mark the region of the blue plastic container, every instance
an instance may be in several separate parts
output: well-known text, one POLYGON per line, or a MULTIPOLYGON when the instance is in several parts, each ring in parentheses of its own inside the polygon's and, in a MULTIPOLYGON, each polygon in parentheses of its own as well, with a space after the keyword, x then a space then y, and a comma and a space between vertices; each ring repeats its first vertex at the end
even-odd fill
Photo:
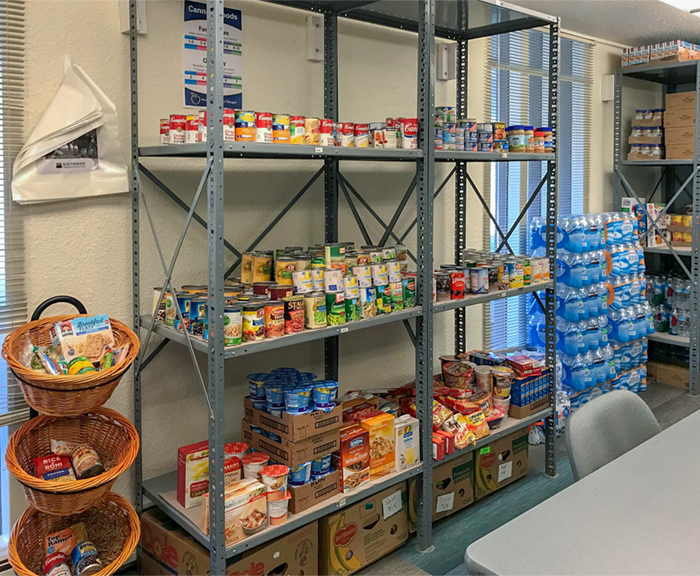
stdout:
POLYGON ((317 381, 312 383, 313 389, 313 402, 315 406, 319 408, 330 407, 332 408, 335 404, 335 399, 337 398, 338 382, 329 380, 322 381, 317 381))
POLYGON ((331 455, 327 455, 317 459, 312 460, 311 465, 311 471, 312 475, 324 475, 331 471, 331 455))
POLYGON ((284 402, 286 411, 292 414, 302 414, 307 412, 310 410, 311 402, 311 395, 313 388, 310 386, 294 386, 296 387, 284 388, 284 402))

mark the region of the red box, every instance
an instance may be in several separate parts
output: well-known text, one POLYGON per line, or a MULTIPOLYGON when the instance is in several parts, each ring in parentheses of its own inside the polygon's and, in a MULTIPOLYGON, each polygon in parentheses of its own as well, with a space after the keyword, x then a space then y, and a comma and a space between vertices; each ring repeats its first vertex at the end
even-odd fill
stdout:
POLYGON ((445 439, 445 445, 446 455, 452 454, 456 450, 454 435, 451 433, 443 430, 439 430, 434 433, 440 436, 445 439))
MULTIPOLYGON (((202 495, 207 492, 209 487, 208 442, 207 440, 178 448, 177 493, 177 500, 186 509, 200 504, 202 495)), ((236 456, 228 456, 225 460, 225 470, 224 481, 226 486, 242 478, 242 467, 241 460, 236 456)))
POLYGON ((541 375, 542 368, 539 363, 524 355, 519 355, 507 358, 506 363, 517 372, 519 376, 532 376, 541 375))
POLYGON ((433 459, 437 461, 441 460, 445 457, 446 453, 446 440, 443 436, 433 433, 433 459))

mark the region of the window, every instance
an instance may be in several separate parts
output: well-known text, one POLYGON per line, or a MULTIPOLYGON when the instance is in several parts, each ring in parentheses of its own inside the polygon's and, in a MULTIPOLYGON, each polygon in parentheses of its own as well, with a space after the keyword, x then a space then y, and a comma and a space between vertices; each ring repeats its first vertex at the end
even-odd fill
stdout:
MULTIPOLYGON (((491 39, 486 67, 487 108, 493 121, 501 121, 507 124, 527 124, 536 127, 548 125, 549 96, 549 34, 538 29, 504 34, 491 39)), ((592 45, 581 41, 562 37, 560 56, 560 98, 558 131, 559 161, 559 214, 582 214, 587 208, 590 130, 588 120, 590 116, 592 73, 592 45)), ((505 163, 492 165, 489 178, 491 209, 504 233, 510 228, 546 173, 547 165, 543 163, 505 163)), ((484 344, 493 350, 528 344, 527 323, 527 296, 492 303, 486 310, 484 344)), ((545 215, 546 187, 530 207, 518 230, 510 237, 509 243, 516 254, 527 254, 529 247, 528 232, 531 218, 545 215)), ((491 249, 495 250, 502 240, 492 224, 490 233, 491 249)))

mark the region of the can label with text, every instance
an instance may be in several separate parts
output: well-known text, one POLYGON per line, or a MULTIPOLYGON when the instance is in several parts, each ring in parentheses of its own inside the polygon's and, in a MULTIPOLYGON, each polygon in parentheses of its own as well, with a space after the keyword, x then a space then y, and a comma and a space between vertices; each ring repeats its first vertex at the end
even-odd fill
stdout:
POLYGON ((365 148, 369 147, 369 124, 354 124, 354 146, 358 148, 365 148))
POLYGON ((255 116, 256 136, 255 141, 261 143, 273 143, 273 131, 272 114, 267 112, 256 112, 255 116))
POLYGON ((265 320, 265 338, 267 339, 280 337, 284 335, 284 303, 281 301, 271 301, 266 303, 264 308, 265 320))
POLYGON ((418 118, 402 118, 401 123, 402 143, 401 147, 404 149, 418 149, 418 118))
POLYGON ((169 144, 185 144, 186 115, 170 115, 169 120, 169 144))
POLYGON ((305 117, 301 116, 290 116, 290 144, 305 144, 306 140, 305 135, 306 135, 305 126, 305 117))
POLYGON ((355 147, 354 138, 354 123, 338 123, 337 128, 337 135, 336 137, 337 145, 341 147, 355 147))
POLYGON ((302 332, 304 329, 304 298, 301 296, 289 296, 282 299, 284 306, 284 328, 285 334, 290 334, 302 332))
POLYGON ((170 129, 169 118, 167 119, 160 119, 160 145, 170 145, 169 131, 170 129))
POLYGON ((231 109, 224 109, 223 116, 223 133, 224 141, 235 141, 235 110, 231 109))

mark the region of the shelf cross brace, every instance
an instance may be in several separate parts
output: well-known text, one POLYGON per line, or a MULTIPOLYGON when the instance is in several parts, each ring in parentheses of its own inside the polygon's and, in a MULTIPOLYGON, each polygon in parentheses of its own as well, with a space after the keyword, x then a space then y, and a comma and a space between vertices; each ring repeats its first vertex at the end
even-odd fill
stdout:
POLYGON ((473 181, 471 177, 465 169, 465 176, 470 185, 483 207, 502 239, 510 253, 513 254, 515 253, 507 241, 507 239, 499 225, 497 221, 494 217, 489 207, 485 201, 478 188, 473 181))
MULTIPOLYGON (((324 171, 325 167, 321 167, 281 211, 270 223, 264 230, 246 250, 247 253, 255 249, 258 245, 277 224, 307 191, 321 175, 324 171)), ((241 263, 243 257, 238 253, 238 258, 230 268, 225 273, 224 278, 228 278, 241 263)))
MULTIPOLYGON (((663 167, 661 175, 655 186, 649 199, 648 202, 652 201, 655 195, 658 190, 661 183, 664 179, 666 175, 668 167, 663 167)), ((673 175, 678 179, 677 175, 673 175)), ((680 180, 679 183, 681 183, 680 180)))
POLYGON ((396 224, 412 194, 416 187, 417 181, 417 173, 413 179, 399 205, 383 235, 379 242, 379 246, 384 246, 392 233, 396 224))
POLYGON ((338 179, 338 183, 340 186, 353 215, 353 216, 356 221, 364 239, 367 245, 372 245, 372 241, 366 228, 358 212, 356 207, 349 194, 344 180, 342 177, 338 179))
POLYGON ((403 319, 403 323, 408 334, 412 342, 414 347, 416 347, 417 343, 416 335, 408 319, 403 319))
POLYGON ((159 343, 156 347, 141 363, 139 367, 139 373, 145 369, 150 363, 165 347, 170 341, 170 340, 166 338, 159 343))

